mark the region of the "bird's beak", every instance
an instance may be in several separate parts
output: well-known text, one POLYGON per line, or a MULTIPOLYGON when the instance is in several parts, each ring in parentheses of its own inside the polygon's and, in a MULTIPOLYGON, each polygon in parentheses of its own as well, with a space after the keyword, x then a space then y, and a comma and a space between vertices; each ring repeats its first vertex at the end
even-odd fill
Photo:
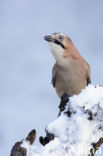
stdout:
POLYGON ((44 36, 44 40, 48 41, 49 42, 53 42, 54 40, 50 35, 48 36, 44 36))

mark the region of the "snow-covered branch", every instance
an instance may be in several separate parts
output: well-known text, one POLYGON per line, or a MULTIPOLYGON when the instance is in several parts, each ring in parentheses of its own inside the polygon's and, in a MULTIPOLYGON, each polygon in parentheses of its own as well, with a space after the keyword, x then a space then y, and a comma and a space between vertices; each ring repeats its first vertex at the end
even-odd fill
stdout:
POLYGON ((32 144, 34 140, 35 138, 35 133, 32 133, 34 137, 29 137, 29 139, 27 139, 27 138, 20 142, 19 148, 23 149, 24 150, 25 149, 24 155, 17 155, 15 154, 17 150, 15 150, 14 146, 11 153, 11 156, 94 156, 94 154, 98 149, 103 142, 103 87, 101 86, 97 86, 89 85, 78 95, 71 97, 69 101, 66 105, 65 109, 58 118, 47 126, 46 129, 47 136, 46 136, 43 141, 43 138, 41 138, 43 142, 44 140, 48 143, 46 145, 45 141, 44 144, 46 146, 39 145, 41 146, 35 146, 35 144, 32 144), (12 154, 14 149, 14 154, 12 154), (32 139, 32 143, 31 142, 32 139))

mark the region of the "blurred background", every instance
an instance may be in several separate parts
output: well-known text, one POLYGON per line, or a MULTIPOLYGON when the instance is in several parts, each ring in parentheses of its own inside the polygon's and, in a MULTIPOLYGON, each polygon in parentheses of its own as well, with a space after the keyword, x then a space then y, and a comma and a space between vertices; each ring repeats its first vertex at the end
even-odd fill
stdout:
POLYGON ((30 130, 36 128, 37 132, 37 138, 35 144, 39 145, 38 137, 45 134, 44 132, 45 126, 56 118, 58 113, 59 98, 57 97, 56 93, 51 84, 51 75, 52 67, 55 61, 49 49, 48 43, 44 41, 43 36, 48 35, 54 32, 62 32, 66 34, 71 38, 83 57, 87 60, 91 67, 91 71, 92 81, 93 84, 103 84, 103 72, 102 68, 103 64, 103 1, 101 0, 77 0, 79 1, 73 0, 42 0, 0 0, 0 155, 5 156, 9 155, 11 149, 15 142, 20 140, 26 137, 30 130))

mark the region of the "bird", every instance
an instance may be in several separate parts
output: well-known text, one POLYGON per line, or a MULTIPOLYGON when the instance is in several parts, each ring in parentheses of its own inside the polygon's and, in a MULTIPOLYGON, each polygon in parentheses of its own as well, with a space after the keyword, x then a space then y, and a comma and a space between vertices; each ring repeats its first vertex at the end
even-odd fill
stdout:
POLYGON ((52 74, 52 81, 53 87, 55 87, 57 93, 60 98, 64 95, 68 95, 68 97, 70 97, 74 95, 78 95, 81 91, 83 89, 90 83, 91 83, 91 78, 90 73, 91 73, 89 64, 85 61, 85 60, 80 54, 76 48, 74 44, 70 38, 66 35, 62 33, 57 33, 57 32, 47 36, 44 36, 44 39, 49 42, 50 48, 52 53, 54 57, 56 62, 53 67, 52 74))

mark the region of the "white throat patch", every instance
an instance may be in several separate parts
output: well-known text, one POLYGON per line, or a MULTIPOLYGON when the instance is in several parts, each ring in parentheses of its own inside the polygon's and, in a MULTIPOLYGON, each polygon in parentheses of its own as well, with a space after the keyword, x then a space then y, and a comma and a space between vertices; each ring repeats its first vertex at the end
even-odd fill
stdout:
POLYGON ((52 42, 49 42, 50 46, 50 48, 56 61, 60 64, 63 62, 64 62, 65 58, 64 60, 63 55, 64 50, 61 46, 56 44, 52 42))

